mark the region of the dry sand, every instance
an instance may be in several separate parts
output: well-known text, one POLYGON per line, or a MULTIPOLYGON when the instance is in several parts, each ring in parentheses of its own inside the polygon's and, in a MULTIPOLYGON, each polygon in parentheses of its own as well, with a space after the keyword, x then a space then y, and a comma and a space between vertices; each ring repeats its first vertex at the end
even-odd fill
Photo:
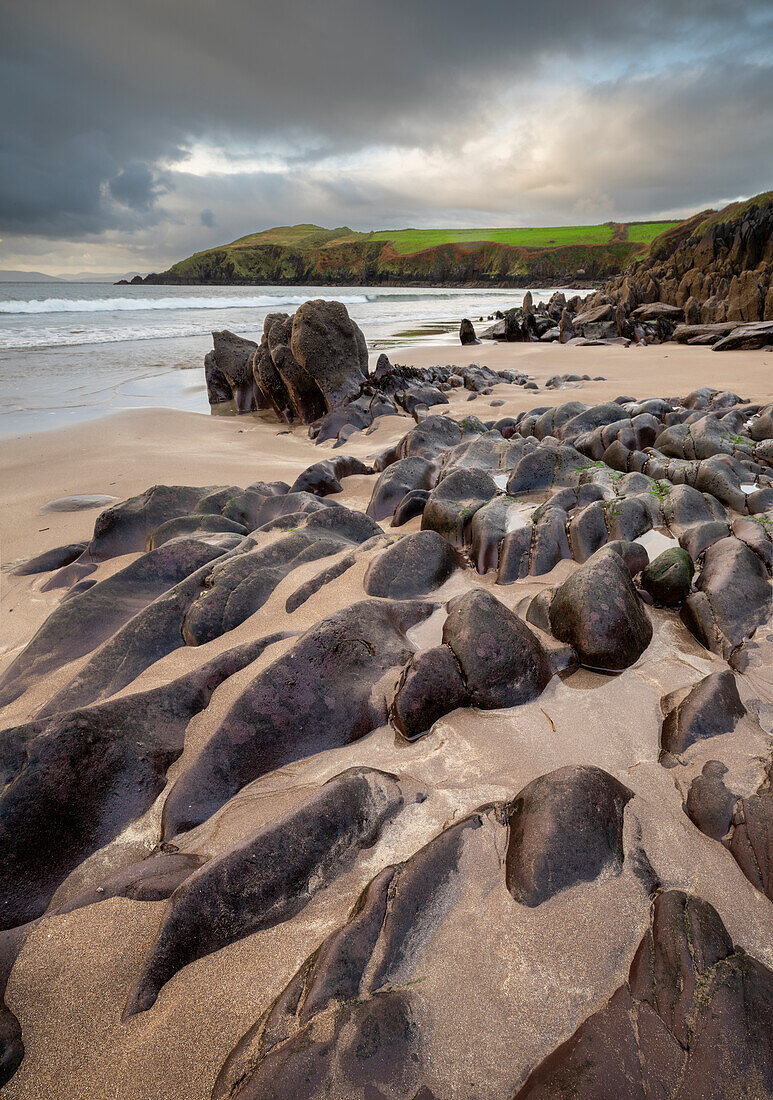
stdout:
MULTIPOLYGON (((26 1049, 24 1062, 4 1093, 10 1099, 206 1100, 224 1057, 326 935, 341 924, 362 887, 386 864, 408 857, 446 825, 487 801, 511 798, 528 780, 566 763, 597 763, 629 785, 636 794, 626 813, 626 851, 642 846, 663 884, 696 892, 716 907, 734 940, 768 966, 773 966, 773 906, 750 885, 726 850, 697 831, 681 811, 685 785, 712 756, 712 745, 696 745, 678 778, 657 764, 661 697, 726 664, 700 647, 672 614, 654 611, 655 640, 635 666, 614 678, 583 671, 553 681, 535 703, 503 711, 455 710, 415 745, 398 744, 387 726, 349 746, 283 767, 250 785, 182 842, 185 849, 212 854, 293 806, 322 781, 353 765, 365 764, 396 773, 430 796, 406 810, 332 887, 322 890, 298 916, 185 967, 164 987, 154 1009, 121 1024, 122 1006, 166 905, 115 899, 39 923, 22 951, 9 983, 7 1002, 21 1021, 26 1049)), ((504 887, 492 834, 483 829, 465 857, 485 868, 464 887, 449 919, 418 957, 426 1002, 436 1006, 432 1041, 454 1054, 434 1071, 437 1094, 450 1100, 501 1097, 620 984, 647 923, 647 893, 629 868, 618 878, 572 888, 532 911, 516 905, 504 887)), ((47 576, 24 578, 4 572, 14 561, 89 535, 98 511, 41 512, 46 502, 75 494, 105 494, 122 500, 155 484, 247 484, 258 479, 291 481, 309 464, 342 452, 312 445, 303 428, 284 430, 266 415, 237 418, 157 410, 123 413, 80 426, 2 442, 2 579, 0 671, 15 657, 62 596, 39 591, 47 576)), ((469 403, 467 390, 451 394, 450 415, 491 418, 575 399, 591 404, 625 394, 638 398, 684 394, 701 385, 729 389, 756 402, 773 401, 773 353, 714 353, 704 348, 568 348, 507 345, 400 350, 393 359, 418 366, 451 362, 523 369, 539 383, 539 393, 503 385, 469 403), (554 373, 602 375, 606 379, 551 392, 542 384, 554 373)), ((320 566, 302 566, 281 583, 261 610, 232 632, 199 649, 181 648, 144 672, 123 694, 166 681, 235 644, 279 630, 304 630, 325 615, 361 598, 366 559, 288 616, 284 600, 320 566)), ((162 796, 151 812, 64 882, 54 901, 63 901, 106 872, 141 857, 155 845, 162 796)), ((752 712, 724 747, 728 786, 747 794, 759 784, 771 741, 752 712)), ((177 774, 247 683, 289 644, 284 641, 218 689, 209 707, 191 721, 177 774)), ((26 721, 79 667, 75 661, 5 709, 2 727, 26 721)), ((342 451, 364 459, 401 437, 413 421, 394 417, 380 419, 375 433, 353 435, 342 451)), ((512 608, 573 569, 564 561, 551 574, 494 590, 512 608)), ((365 509, 374 479, 347 477, 339 502, 365 509)), ((441 603, 459 589, 495 580, 468 572, 431 597, 441 603)), ((445 614, 441 612, 414 636, 420 647, 434 644, 445 614)), ((741 694, 753 709, 765 689, 739 679, 741 694)), ((93 576, 100 580, 132 560, 129 556, 104 563, 93 576)))

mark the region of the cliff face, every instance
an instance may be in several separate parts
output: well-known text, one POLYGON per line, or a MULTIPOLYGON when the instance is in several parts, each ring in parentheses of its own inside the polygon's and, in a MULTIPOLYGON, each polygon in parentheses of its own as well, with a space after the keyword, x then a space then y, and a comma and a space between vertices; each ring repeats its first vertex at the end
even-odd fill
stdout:
POLYGON ((766 193, 718 212, 707 210, 669 228, 648 245, 645 239, 628 240, 628 225, 609 226, 610 239, 603 243, 588 243, 581 227, 575 227, 578 243, 521 244, 485 240, 444 243, 408 251, 381 234, 358 234, 344 226, 331 231, 310 225, 279 227, 192 255, 159 274, 150 274, 144 281, 150 284, 266 285, 437 285, 456 286, 597 285, 607 280, 602 294, 630 311, 639 305, 658 301, 685 308, 687 319, 696 323, 731 320, 756 321, 773 317, 773 193, 766 193))
POLYGON ((647 256, 632 263, 622 275, 606 284, 599 294, 623 306, 627 312, 644 303, 661 302, 684 308, 688 323, 710 323, 736 320, 752 322, 773 319, 773 192, 768 192, 742 203, 732 204, 719 212, 704 212, 664 233, 655 240, 647 256))
POLYGON ((601 245, 570 245, 542 248, 520 247, 488 242, 443 245, 408 254, 397 253, 387 241, 359 241, 339 245, 297 248, 290 245, 266 243, 220 247, 196 254, 174 265, 166 272, 150 275, 143 281, 152 284, 269 285, 301 284, 322 285, 455 285, 503 286, 597 283, 619 273, 632 258, 646 249, 645 243, 616 241, 601 245))

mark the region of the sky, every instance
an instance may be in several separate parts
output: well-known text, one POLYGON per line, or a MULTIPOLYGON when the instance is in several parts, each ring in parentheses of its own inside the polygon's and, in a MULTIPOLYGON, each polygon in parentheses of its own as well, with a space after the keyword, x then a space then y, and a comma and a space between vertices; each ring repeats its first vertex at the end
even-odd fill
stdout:
POLYGON ((162 270, 180 257, 270 226, 305 222, 358 229, 564 225, 683 216, 773 188, 773 0, 551 0, 550 4, 512 0, 92 0, 3 0, 0 17, 0 267, 58 273, 162 270))

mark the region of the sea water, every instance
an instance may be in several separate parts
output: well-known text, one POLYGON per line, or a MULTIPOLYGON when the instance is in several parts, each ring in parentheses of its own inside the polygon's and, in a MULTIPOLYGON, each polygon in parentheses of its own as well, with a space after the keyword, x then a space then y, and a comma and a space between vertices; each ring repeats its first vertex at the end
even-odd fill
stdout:
MULTIPOLYGON (((201 412, 208 412, 202 359, 212 344, 211 331, 226 328, 259 342, 267 312, 291 312, 310 297, 342 301, 362 329, 372 352, 420 344, 454 342, 461 317, 470 317, 477 324, 496 310, 520 305, 527 290, 369 287, 286 287, 116 286, 105 283, 0 283, 0 437, 61 426, 114 411, 144 407, 169 407, 201 412)), ((535 300, 548 297, 552 290, 532 289, 535 300)))

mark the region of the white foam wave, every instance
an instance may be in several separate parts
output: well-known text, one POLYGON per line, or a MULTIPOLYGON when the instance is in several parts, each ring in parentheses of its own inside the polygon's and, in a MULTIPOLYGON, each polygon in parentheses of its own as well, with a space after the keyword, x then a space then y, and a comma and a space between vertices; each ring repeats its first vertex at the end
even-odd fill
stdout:
MULTIPOLYGON (((73 299, 53 298, 0 302, 0 314, 23 314, 80 313, 134 311, 204 309, 217 310, 238 308, 242 309, 290 306, 299 305, 313 297, 329 299, 333 296, 316 294, 301 296, 206 297, 126 298, 73 299)), ((345 304, 365 304, 369 299, 364 295, 336 297, 345 304)))

